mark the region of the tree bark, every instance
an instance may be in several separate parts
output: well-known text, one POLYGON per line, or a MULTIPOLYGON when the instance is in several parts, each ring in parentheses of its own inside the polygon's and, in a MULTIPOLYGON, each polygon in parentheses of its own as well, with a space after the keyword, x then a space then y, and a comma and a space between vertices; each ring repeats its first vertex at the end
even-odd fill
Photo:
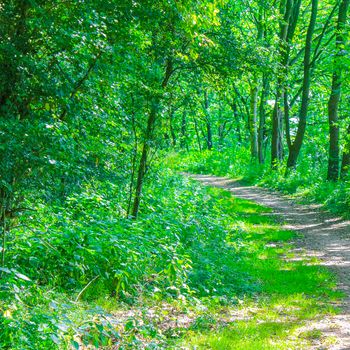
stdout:
POLYGON ((235 130, 237 135, 238 141, 241 145, 242 141, 241 129, 240 125, 241 119, 240 121, 238 110, 236 101, 234 101, 231 106, 233 111, 234 118, 235 120, 236 126, 235 130))
POLYGON ((272 136, 271 159, 271 169, 277 169, 278 165, 283 159, 283 144, 282 140, 283 130, 282 116, 282 112, 277 102, 281 97, 280 93, 276 93, 276 101, 275 106, 273 111, 272 126, 272 136))
POLYGON ((172 108, 169 115, 169 126, 171 137, 172 142, 172 146, 175 147, 177 142, 176 134, 174 128, 173 124, 174 116, 174 111, 172 108))
POLYGON ((265 160, 264 153, 264 141, 266 124, 265 109, 266 97, 268 93, 268 81, 266 77, 266 74, 263 74, 263 79, 260 104, 259 107, 259 118, 258 139, 258 159, 260 164, 263 164, 265 160))
POLYGON ((311 77, 311 67, 310 63, 311 59, 312 39, 315 27, 317 15, 318 7, 318 0, 312 0, 312 7, 310 21, 307 32, 306 38, 303 71, 302 99, 299 114, 299 119, 297 131, 295 139, 291 146, 289 150, 289 156, 287 162, 287 167, 292 168, 296 166, 297 160, 302 146, 306 128, 306 123, 308 110, 309 100, 309 96, 311 77))
POLYGON ((347 132, 344 149, 342 159, 341 174, 341 178, 344 179, 348 173, 350 168, 350 123, 347 129, 347 132))
POLYGON ((194 123, 196 136, 197 140, 198 146, 199 151, 202 152, 202 148, 199 132, 198 128, 198 124, 196 119, 194 116, 193 120, 194 118, 194 123))
POLYGON ((327 179, 331 181, 338 181, 340 160, 339 157, 339 136, 338 113, 341 91, 341 87, 342 71, 341 67, 338 67, 339 60, 342 56, 342 50, 345 43, 344 32, 344 28, 346 24, 347 12, 349 6, 350 0, 343 0, 340 5, 339 9, 336 32, 336 55, 334 59, 334 66, 333 70, 331 92, 328 103, 329 136, 329 147, 328 168, 327 179))
POLYGON ((283 157, 283 145, 282 141, 283 129, 283 121, 281 109, 280 107, 284 82, 286 73, 285 71, 288 60, 288 55, 289 51, 288 46, 288 41, 289 35, 288 35, 290 20, 292 12, 292 0, 287 0, 280 10, 281 14, 283 14, 283 19, 280 25, 280 31, 279 36, 280 42, 279 53, 282 70, 278 75, 276 88, 275 103, 272 118, 272 126, 271 149, 271 168, 276 169, 283 157))
POLYGON ((212 135, 212 130, 211 123, 209 117, 209 110, 208 112, 209 106, 209 100, 207 91, 205 91, 204 94, 204 108, 206 123, 206 130, 207 134, 206 138, 207 144, 207 149, 210 150, 211 150, 213 146, 212 135))
POLYGON ((156 119, 157 109, 158 107, 155 101, 151 107, 151 110, 148 117, 147 123, 147 127, 142 148, 142 151, 138 171, 137 179, 136 183, 134 200, 132 212, 132 217, 136 219, 138 215, 144 178, 146 171, 148 156, 154 127, 156 119))
POLYGON ((255 78, 252 84, 250 92, 250 110, 248 122, 249 126, 250 138, 250 147, 252 161, 253 160, 258 158, 258 129, 257 125, 258 103, 258 92, 257 81, 255 78))
POLYGON ((211 123, 209 122, 206 123, 207 135, 207 148, 208 150, 212 150, 213 145, 212 136, 212 132, 211 123))
POLYGON ((186 115, 186 111, 184 110, 182 114, 181 127, 181 133, 180 146, 183 150, 185 147, 188 151, 187 136, 187 124, 186 115))
MULTIPOLYGON (((132 218, 136 219, 138 215, 140 205, 142 190, 144 179, 146 173, 148 157, 151 143, 153 139, 153 133, 156 121, 156 119, 160 102, 160 97, 153 97, 151 104, 150 110, 147 121, 147 125, 145 133, 142 147, 142 151, 137 173, 137 178, 136 182, 134 199, 132 211, 132 218)), ((164 78, 160 86, 164 89, 166 87, 173 72, 173 64, 171 58, 168 58, 166 64, 164 78)))

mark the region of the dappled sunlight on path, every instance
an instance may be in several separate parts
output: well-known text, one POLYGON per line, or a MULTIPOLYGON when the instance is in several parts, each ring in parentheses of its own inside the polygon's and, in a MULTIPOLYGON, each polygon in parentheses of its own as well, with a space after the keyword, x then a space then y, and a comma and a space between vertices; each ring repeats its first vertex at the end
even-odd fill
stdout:
MULTIPOLYGON (((330 215, 330 214, 321 210, 319 205, 301 205, 282 195, 263 188, 252 186, 246 186, 237 181, 222 177, 218 177, 206 175, 192 175, 186 174, 207 185, 223 188, 229 190, 234 196, 256 202, 272 209, 274 214, 284 223, 284 227, 301 233, 302 237, 295 242, 296 246, 305 248, 307 256, 316 257, 321 260, 321 264, 332 269, 338 277, 339 283, 339 287, 346 295, 341 306, 343 311, 339 315, 321 320, 307 326, 311 329, 318 329, 328 336, 336 337, 338 341, 336 345, 331 345, 326 349, 338 350, 350 350, 350 245, 350 222, 330 215)), ((315 349, 325 349, 324 347, 315 347, 315 349)))

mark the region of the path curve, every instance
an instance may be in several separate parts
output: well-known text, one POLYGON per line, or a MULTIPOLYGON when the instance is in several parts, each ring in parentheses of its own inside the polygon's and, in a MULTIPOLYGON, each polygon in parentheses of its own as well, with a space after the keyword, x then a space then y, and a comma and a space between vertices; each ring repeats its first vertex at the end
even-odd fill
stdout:
POLYGON ((308 256, 316 256, 321 260, 321 264, 327 266, 338 276, 339 288, 344 292, 346 296, 341 304, 342 310, 341 314, 325 319, 312 326, 321 330, 324 335, 337 338, 337 343, 326 348, 317 346, 312 349, 346 350, 350 350, 350 221, 346 221, 321 210, 319 205, 303 205, 297 204, 289 198, 270 190, 254 186, 246 186, 238 181, 222 177, 218 177, 207 175, 202 175, 186 174, 192 178, 200 181, 204 184, 229 190, 235 196, 244 199, 250 200, 273 209, 273 213, 281 219, 285 228, 300 232, 303 237, 297 244, 300 248, 305 248, 308 256))

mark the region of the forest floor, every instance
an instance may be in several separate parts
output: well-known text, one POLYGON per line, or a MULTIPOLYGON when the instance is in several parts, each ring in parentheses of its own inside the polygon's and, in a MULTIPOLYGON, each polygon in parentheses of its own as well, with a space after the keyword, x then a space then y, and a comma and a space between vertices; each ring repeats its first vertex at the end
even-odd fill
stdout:
POLYGON ((275 216, 282 222, 285 229, 292 230, 300 233, 294 242, 296 257, 303 256, 315 257, 320 260, 320 264, 325 266, 335 273, 338 279, 338 286, 345 296, 341 303, 341 313, 327 317, 313 322, 304 326, 304 330, 318 330, 324 335, 333 337, 337 340, 335 344, 325 348, 316 343, 312 349, 322 349, 343 350, 350 349, 350 234, 350 222, 333 216, 326 212, 316 205, 302 205, 283 195, 255 186, 247 186, 238 181, 226 178, 207 175, 190 175, 193 179, 200 180, 203 184, 228 190, 236 197, 252 201, 271 208, 275 216))

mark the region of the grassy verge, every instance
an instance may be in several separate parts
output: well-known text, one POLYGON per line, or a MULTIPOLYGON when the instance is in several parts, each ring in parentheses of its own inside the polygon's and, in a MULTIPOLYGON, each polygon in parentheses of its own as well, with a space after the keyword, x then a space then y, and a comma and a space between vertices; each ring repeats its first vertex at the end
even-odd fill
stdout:
MULTIPOLYGON (((336 312, 329 302, 336 301, 340 294, 335 291, 335 280, 325 268, 318 266, 317 261, 300 256, 296 260, 290 241, 293 237, 293 233, 282 230, 273 218, 264 215, 269 210, 249 202, 233 198, 230 194, 222 190, 210 189, 210 193, 220 204, 221 210, 232 217, 232 221, 228 221, 228 233, 225 244, 237 246, 237 241, 239 247, 232 258, 236 260, 235 268, 249 276, 257 288, 251 293, 245 293, 238 301, 238 305, 213 305, 209 307, 212 324, 201 329, 193 330, 187 334, 184 343, 191 348, 211 349, 305 349, 316 339, 325 345, 329 344, 334 340, 322 338, 322 334, 316 330, 303 332, 300 327, 305 323, 336 312)), ((226 256, 228 262, 230 257, 226 256)))
POLYGON ((205 187, 165 169, 146 189, 142 216, 136 221, 124 219, 115 210, 116 206, 111 191, 96 186, 71 199, 65 208, 50 208, 43 206, 38 211, 40 225, 34 219, 30 231, 27 225, 12 232, 7 253, 7 264, 0 287, 1 299, 1 325, 0 344, 2 349, 84 349, 88 346, 100 349, 111 349, 117 346, 122 349, 177 349, 181 347, 209 349, 305 349, 315 338, 324 343, 331 342, 316 331, 303 333, 300 328, 304 323, 337 312, 332 305, 340 298, 333 276, 315 261, 299 256, 296 260, 292 243, 293 233, 283 230, 269 214, 269 210, 253 203, 233 198, 228 191, 205 187))

